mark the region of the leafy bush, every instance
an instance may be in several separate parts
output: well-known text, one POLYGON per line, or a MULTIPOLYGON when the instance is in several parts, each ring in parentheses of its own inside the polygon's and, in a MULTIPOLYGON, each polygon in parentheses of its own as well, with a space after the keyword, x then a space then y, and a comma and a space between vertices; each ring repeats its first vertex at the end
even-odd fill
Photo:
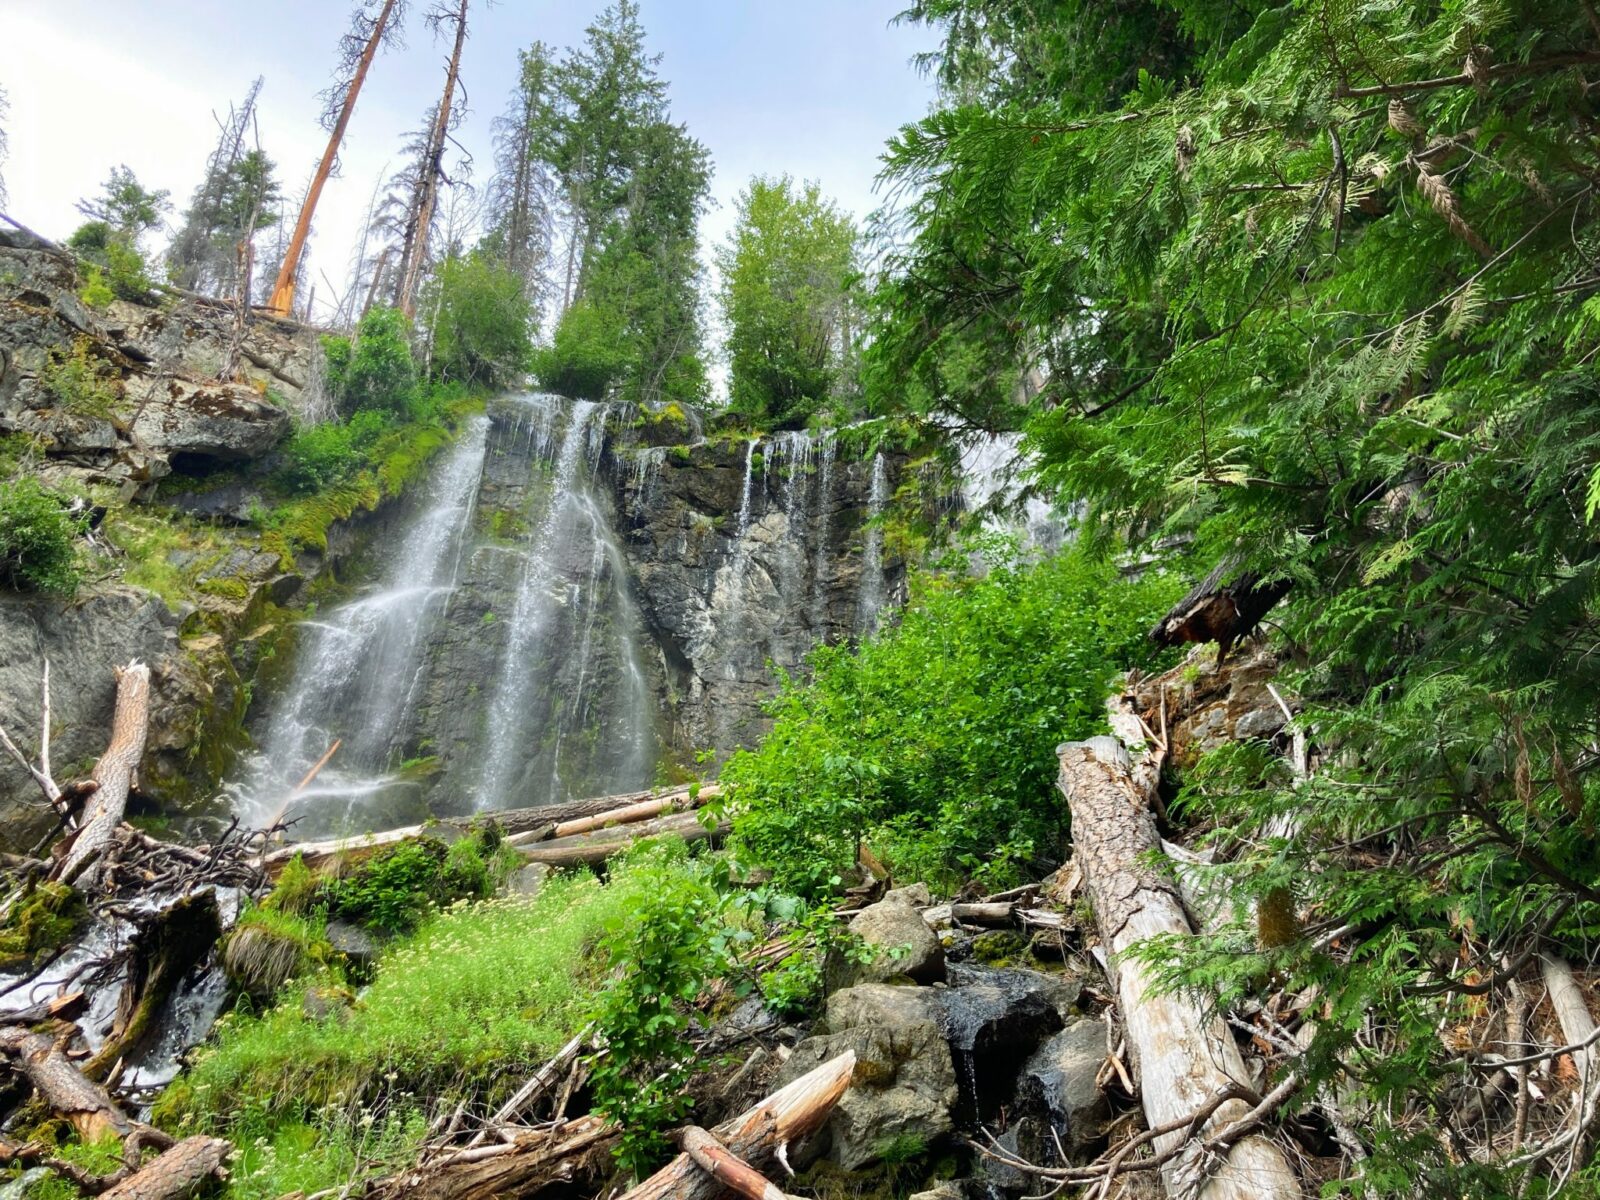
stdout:
POLYGON ((1175 586, 1162 576, 1123 581, 1114 569, 1072 552, 1032 565, 1001 563, 983 577, 923 576, 902 622, 857 649, 830 646, 813 654, 811 683, 788 681, 770 709, 777 722, 757 750, 736 753, 722 773, 736 801, 735 838, 744 853, 773 868, 778 883, 814 895, 854 862, 863 841, 901 877, 951 883, 975 873, 1004 879, 1028 859, 1060 860, 1066 837, 1066 808, 1054 791, 1056 744, 1102 730, 1106 688, 1116 672, 1149 660, 1145 631, 1175 598, 1175 586))
POLYGON ((447 848, 439 841, 424 838, 407 841, 375 857, 348 876, 325 886, 318 895, 331 916, 344 918, 389 933, 410 931, 433 909, 459 899, 485 899, 519 860, 501 856, 499 834, 491 827, 470 838, 461 839, 447 848))
POLYGON ((71 413, 96 419, 106 419, 112 415, 121 392, 114 367, 94 353, 93 344, 87 336, 78 336, 70 353, 52 350, 49 359, 41 371, 40 380, 48 394, 71 413))
POLYGON ((284 447, 285 461, 276 475, 280 485, 292 494, 309 494, 349 478, 369 463, 365 453, 390 426, 389 417, 383 412, 370 409, 355 413, 345 422, 331 421, 299 430, 284 447))
POLYGON ((103 310, 109 306, 116 297, 114 292, 107 283, 103 271, 97 265, 90 265, 87 269, 84 285, 79 293, 80 300, 91 309, 103 310))
POLYGON ((525 371, 531 347, 529 332, 533 314, 521 279, 510 270, 476 253, 448 259, 430 283, 430 294, 423 297, 423 311, 432 313, 432 368, 436 378, 478 385, 503 385, 514 381, 525 371))
POLYGON ((664 1131, 679 1122, 693 1104, 685 1089, 696 1063, 684 1037, 689 1022, 681 1006, 696 997, 710 979, 727 968, 726 939, 719 916, 726 905, 707 872, 688 863, 683 845, 646 846, 629 857, 624 868, 641 889, 637 906, 609 921, 600 947, 614 969, 590 1016, 603 1037, 606 1052, 592 1060, 594 1107, 624 1129, 617 1153, 620 1164, 637 1175, 645 1175, 665 1147, 664 1131))
POLYGON ((0 486, 0 579, 13 587, 24 587, 70 594, 76 589, 80 576, 77 561, 76 537, 81 532, 81 521, 71 515, 60 498, 29 477, 0 486))
POLYGON ((563 314, 550 346, 535 351, 532 362, 534 375, 545 390, 572 398, 602 400, 627 366, 627 351, 620 321, 611 313, 595 305, 580 303, 574 305, 563 314))
POLYGON ((371 309, 360 321, 354 340, 333 336, 324 338, 326 384, 342 412, 348 414, 363 409, 377 409, 410 416, 418 402, 418 378, 410 347, 410 333, 406 317, 395 308, 380 307, 371 309))

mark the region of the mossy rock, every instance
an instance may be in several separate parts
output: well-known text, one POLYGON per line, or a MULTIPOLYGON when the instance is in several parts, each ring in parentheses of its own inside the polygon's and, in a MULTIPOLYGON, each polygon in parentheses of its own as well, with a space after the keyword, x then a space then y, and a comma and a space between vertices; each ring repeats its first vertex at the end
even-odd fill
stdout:
POLYGON ((1030 939, 1018 931, 1010 930, 996 930, 977 935, 972 942, 973 957, 978 961, 993 967, 1010 967, 1018 959, 1027 955, 1030 945, 1030 939))
POLYGON ((333 951, 326 938, 323 921, 302 917, 280 909, 263 906, 247 912, 224 942, 222 956, 223 967, 231 984, 255 1002, 269 1003, 292 978, 332 959, 333 951))
POLYGON ((62 948, 76 935, 87 918, 87 910, 82 898, 74 889, 65 884, 47 882, 39 884, 18 901, 0 931, 0 973, 21 973, 31 970, 48 955, 62 948))

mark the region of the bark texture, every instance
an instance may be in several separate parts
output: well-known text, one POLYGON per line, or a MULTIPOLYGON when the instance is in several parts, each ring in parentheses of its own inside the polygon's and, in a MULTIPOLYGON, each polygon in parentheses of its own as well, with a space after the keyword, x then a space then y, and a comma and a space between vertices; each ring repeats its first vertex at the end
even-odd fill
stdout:
POLYGON ((124 817, 128 795, 145 748, 150 708, 150 671, 147 665, 137 661, 116 670, 118 683, 111 740, 90 776, 97 786, 89 800, 82 825, 53 874, 60 881, 93 887, 98 869, 98 859, 110 845, 124 817))
MULTIPOLYGON (((1139 1079, 1140 1094, 1148 1127, 1157 1128, 1193 1113, 1229 1087, 1250 1091, 1250 1078, 1238 1048, 1220 1019, 1207 1016, 1198 1003, 1182 995, 1158 993, 1151 970, 1126 954, 1131 947, 1155 936, 1192 933, 1174 875, 1166 865, 1151 805, 1160 776, 1160 756, 1145 749, 1132 756, 1116 736, 1061 745, 1059 786, 1071 808, 1074 852, 1092 901, 1101 937, 1111 956, 1111 968, 1139 1079)), ((1161 1171, 1169 1194, 1211 1200, 1283 1200, 1304 1195, 1299 1181, 1280 1149, 1266 1137, 1254 1135, 1241 1138, 1220 1161, 1202 1162, 1199 1154, 1182 1154, 1161 1171)), ((1201 1127, 1193 1145, 1247 1114, 1251 1106, 1240 1098, 1223 1102, 1201 1127)), ((1158 1153, 1184 1143, 1190 1134, 1180 1130, 1154 1139, 1158 1153)), ((1134 720, 1129 741, 1143 745, 1134 720)))

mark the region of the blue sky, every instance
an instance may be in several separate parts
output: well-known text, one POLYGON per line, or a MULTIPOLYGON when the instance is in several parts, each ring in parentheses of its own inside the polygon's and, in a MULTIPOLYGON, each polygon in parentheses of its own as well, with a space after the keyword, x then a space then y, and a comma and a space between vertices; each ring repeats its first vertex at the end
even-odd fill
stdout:
MULTIPOLYGON (((266 78, 259 109, 263 149, 277 161, 289 191, 297 196, 327 137, 316 124, 317 102, 351 6, 344 0, 0 0, 0 84, 10 96, 9 159, 3 166, 11 215, 48 236, 64 236, 80 221, 72 202, 95 191, 111 166, 125 161, 148 186, 169 189, 180 208, 194 187, 216 134, 212 110, 224 111, 258 73, 266 78)), ((731 223, 732 199, 753 173, 786 173, 817 181, 847 209, 862 217, 876 204, 872 189, 882 145, 895 128, 924 114, 933 93, 908 60, 933 42, 928 30, 889 26, 903 0, 641 0, 642 18, 669 84, 674 115, 710 148, 716 169, 713 191, 719 204, 702 224, 703 245, 722 238, 731 223)), ((438 96, 447 46, 435 45, 417 17, 426 0, 413 0, 407 47, 377 61, 345 144, 343 176, 330 185, 319 208, 311 274, 322 294, 344 282, 348 257, 375 182, 393 166, 402 136, 438 96)), ((537 39, 559 46, 576 43, 600 4, 529 0, 473 1, 463 67, 470 113, 460 139, 474 155, 479 182, 490 172, 489 123, 504 105, 516 72, 516 50, 537 39)))

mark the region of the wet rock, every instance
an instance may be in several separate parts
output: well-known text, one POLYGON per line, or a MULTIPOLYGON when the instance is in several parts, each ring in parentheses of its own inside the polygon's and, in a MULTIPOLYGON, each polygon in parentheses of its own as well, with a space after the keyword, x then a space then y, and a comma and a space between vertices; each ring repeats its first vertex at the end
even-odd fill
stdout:
POLYGON ((1036 1049, 1049 1037, 1062 1029, 1080 993, 1074 982, 1020 969, 988 969, 959 963, 949 968, 950 987, 941 993, 945 1030, 957 1068, 962 1090, 962 1111, 967 1119, 987 1120, 1012 1099, 1019 1071, 1036 1049))
POLYGON ((955 1069, 943 1032, 940 999, 933 989, 864 984, 832 994, 827 1002, 825 1035, 810 1038, 797 1045, 774 1085, 780 1087, 847 1049, 857 1054, 857 1065, 852 1085, 825 1126, 829 1158, 848 1171, 877 1160, 887 1148, 913 1141, 927 1145, 947 1135, 954 1127, 952 1111, 958 1099, 955 1069))
POLYGON ((1102 1021, 1089 1017, 1076 1018, 1047 1041, 1025 1064, 1019 1084, 1019 1102, 1047 1119, 1070 1151, 1100 1135, 1099 1121, 1105 1114, 1105 1096, 1095 1080, 1110 1050, 1107 1028, 1102 1021))
POLYGON ((921 983, 939 982, 945 978, 945 961, 943 949, 937 936, 914 907, 902 897, 892 896, 861 910, 849 923, 848 930, 879 951, 870 963, 855 963, 836 953, 830 956, 826 974, 829 991, 864 982, 875 983, 903 976, 921 983))
POLYGON ((927 1190, 912 1194, 908 1200, 965 1200, 968 1194, 965 1188, 960 1182, 952 1181, 942 1182, 927 1190))

